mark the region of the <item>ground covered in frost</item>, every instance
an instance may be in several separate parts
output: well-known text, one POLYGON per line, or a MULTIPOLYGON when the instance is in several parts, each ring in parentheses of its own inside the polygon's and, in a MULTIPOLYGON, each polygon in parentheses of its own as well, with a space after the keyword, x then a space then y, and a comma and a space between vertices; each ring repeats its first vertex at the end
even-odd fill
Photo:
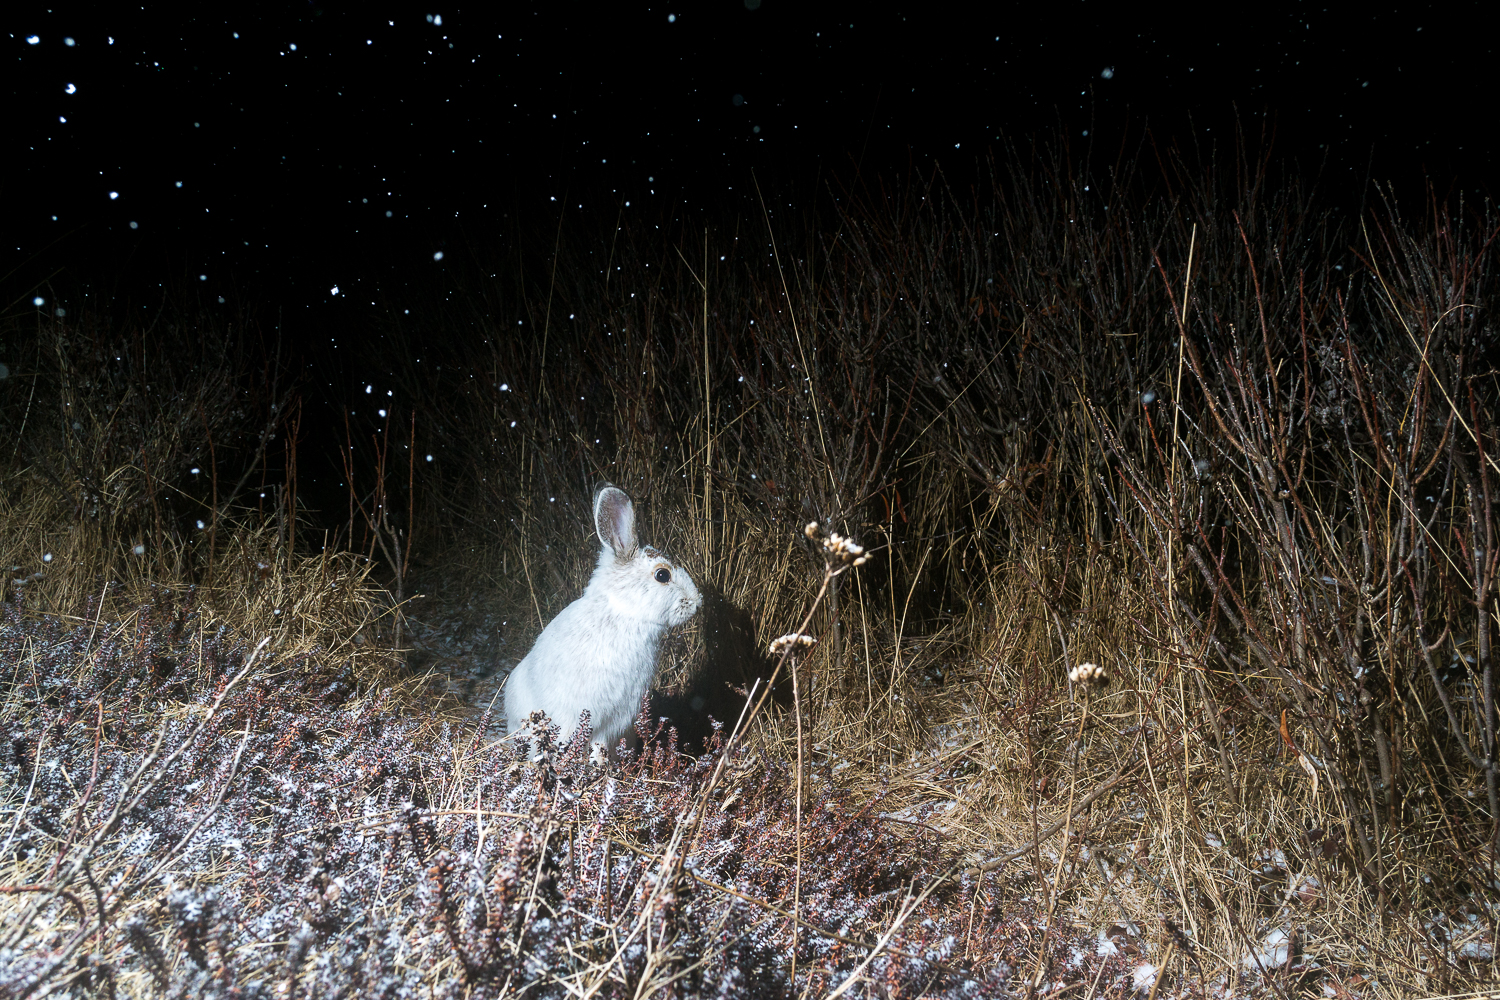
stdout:
MULTIPOLYGON (((483 738, 489 720, 458 724, 390 691, 363 686, 354 667, 313 647, 288 653, 219 628, 187 601, 165 594, 117 621, 60 620, 0 605, 4 746, 0 854, 0 993, 9 996, 570 996, 783 997, 805 996, 998 997, 1028 993, 1127 996, 1151 993, 1160 961, 1167 970, 1156 996, 1229 995, 1226 970, 1203 967, 1180 931, 1164 957, 1136 925, 1046 930, 1047 916, 1007 871, 969 872, 927 826, 884 819, 881 799, 854 803, 824 774, 797 819, 792 768, 744 747, 695 759, 676 754, 664 733, 625 767, 591 765, 584 744, 551 748, 540 765, 520 760, 511 745, 483 738)), ((1235 996, 1296 984, 1307 971, 1287 947, 1266 956, 1281 969, 1235 973, 1235 996)))

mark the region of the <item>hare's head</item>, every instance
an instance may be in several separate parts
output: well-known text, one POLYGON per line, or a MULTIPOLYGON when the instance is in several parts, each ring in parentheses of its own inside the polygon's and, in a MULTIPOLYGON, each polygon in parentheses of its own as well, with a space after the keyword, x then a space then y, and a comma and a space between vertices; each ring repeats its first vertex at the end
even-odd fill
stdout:
POLYGON ((615 613, 667 627, 685 623, 701 607, 701 596, 689 573, 661 551, 651 546, 639 544, 635 528, 633 503, 625 491, 605 482, 596 489, 593 504, 596 531, 602 545, 597 568, 588 588, 608 600, 615 613))

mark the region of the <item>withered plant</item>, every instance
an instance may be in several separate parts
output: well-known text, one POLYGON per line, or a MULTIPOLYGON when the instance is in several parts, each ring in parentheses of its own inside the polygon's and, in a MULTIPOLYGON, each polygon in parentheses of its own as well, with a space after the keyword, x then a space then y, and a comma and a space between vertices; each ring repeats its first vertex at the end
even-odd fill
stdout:
MULTIPOLYGON (((1497 462, 1494 207, 1377 195, 1352 214, 1267 157, 1193 158, 1146 138, 1105 162, 1060 146, 1005 150, 982 183, 956 191, 938 169, 796 193, 756 190, 719 217, 631 210, 513 225, 446 274, 429 307, 387 311, 377 368, 393 381, 392 427, 348 432, 346 554, 299 549, 291 402, 273 394, 232 428, 191 416, 241 370, 216 361, 175 377, 171 407, 139 375, 81 376, 38 346, 0 387, 0 426, 47 417, 50 434, 5 457, 0 542, 15 553, 0 628, 8 750, 0 825, 0 984, 15 995, 768 996, 1227 995, 1392 997, 1493 985, 1500 806, 1493 660, 1497 462), (495 680, 583 585, 595 554, 586 499, 605 478, 630 490, 646 527, 703 585, 705 615, 668 643, 638 757, 601 770, 583 734, 527 763, 486 715, 400 673, 401 644, 360 641, 373 619, 483 594, 502 640, 495 680), (34 574, 47 551, 78 560, 74 584, 34 574), (866 564, 832 573, 834 539, 858 539, 866 564), (111 428, 129 416, 149 447, 136 455, 111 428), (172 559, 127 560, 141 534, 172 559), (264 507, 254 475, 277 459, 264 507), (194 542, 192 509, 220 534, 194 542)), ((10 348, 82 336, 49 317, 10 348)))

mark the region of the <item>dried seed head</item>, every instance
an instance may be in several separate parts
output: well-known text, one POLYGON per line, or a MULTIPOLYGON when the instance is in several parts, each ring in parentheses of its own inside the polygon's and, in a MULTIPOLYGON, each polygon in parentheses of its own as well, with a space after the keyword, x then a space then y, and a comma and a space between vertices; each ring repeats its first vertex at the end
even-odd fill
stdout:
POLYGON ((817 521, 807 523, 804 533, 809 539, 819 543, 824 554, 832 564, 844 566, 862 566, 870 557, 862 546, 853 539, 825 529, 817 521))
POLYGON ((1102 686, 1108 682, 1108 676, 1105 668, 1095 663, 1085 662, 1073 668, 1069 673, 1070 681, 1086 689, 1095 685, 1102 686))
POLYGON ((800 646, 811 646, 818 641, 811 636, 804 634, 787 634, 774 639, 770 644, 769 650, 771 655, 778 656, 783 654, 789 649, 800 646))

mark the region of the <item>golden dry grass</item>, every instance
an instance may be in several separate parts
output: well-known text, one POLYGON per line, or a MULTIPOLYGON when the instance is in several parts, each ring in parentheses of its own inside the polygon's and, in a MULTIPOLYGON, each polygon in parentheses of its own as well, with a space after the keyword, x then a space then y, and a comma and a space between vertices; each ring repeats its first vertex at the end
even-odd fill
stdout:
POLYGON ((1123 164, 1104 176, 1016 153, 987 189, 949 193, 940 179, 848 191, 804 220, 702 230, 696 222, 576 234, 553 261, 516 236, 509 257, 446 288, 431 311, 387 332, 399 408, 384 426, 355 425, 350 515, 318 555, 298 493, 286 398, 264 393, 234 423, 192 429, 199 391, 232 392, 245 371, 225 356, 179 377, 173 405, 142 408, 132 377, 41 362, 77 330, 52 324, 28 334, 37 366, 14 365, 0 410, 13 422, 29 377, 46 413, 85 407, 92 417, 16 450, 0 493, 0 557, 38 578, 7 584, 5 725, 15 730, 2 820, 12 851, 0 859, 8 989, 151 995, 191 989, 473 996, 822 995, 1439 996, 1494 983, 1497 818, 1493 673, 1495 427, 1492 214, 1339 215, 1254 163, 1239 178, 1123 164), (514 659, 585 582, 593 556, 585 500, 601 478, 636 497, 646 539, 673 551, 712 597, 704 615, 669 643, 658 687, 674 698, 703 692, 728 733, 755 679, 779 682, 730 751, 690 762, 656 743, 624 771, 599 773, 576 744, 530 769, 442 675, 514 659), (145 784, 142 827, 203 838, 150 856, 155 881, 141 882, 130 835, 105 809, 145 784), (874 558, 831 578, 807 522, 855 536, 874 558), (392 647, 431 646, 437 618, 495 641, 453 645, 420 668, 392 647), (809 614, 818 644, 778 667, 765 648, 809 614), (183 753, 131 777, 160 721, 183 753), (429 448, 440 461, 402 468, 390 440, 429 448), (250 482, 256 497, 202 482, 211 439, 214 482, 250 482), (75 777, 103 755, 106 796, 75 777), (1084 688, 1068 672, 1087 660, 1110 681, 1084 688), (117 413, 148 447, 120 453, 117 413), (179 665, 194 642, 213 653, 185 676, 179 665), (42 765, 54 737, 67 781, 42 765), (255 670, 230 683, 263 638, 255 670), (602 281, 593 253, 621 266, 602 281), (504 293, 484 276, 518 274, 504 293))

